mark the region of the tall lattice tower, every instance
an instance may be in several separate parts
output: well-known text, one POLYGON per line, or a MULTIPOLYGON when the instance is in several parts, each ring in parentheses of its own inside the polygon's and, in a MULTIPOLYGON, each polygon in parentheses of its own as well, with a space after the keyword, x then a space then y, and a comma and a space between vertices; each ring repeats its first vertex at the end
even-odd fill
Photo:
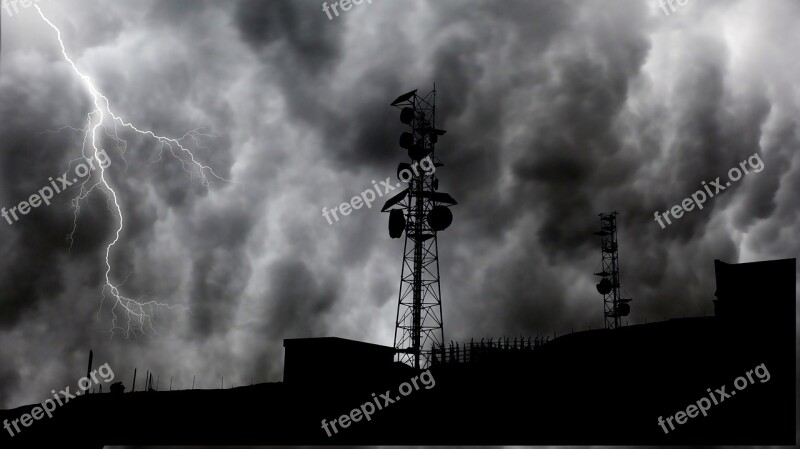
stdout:
POLYGON ((449 208, 458 203, 448 194, 439 192, 439 180, 435 173, 436 169, 443 166, 434 151, 435 144, 446 131, 435 128, 435 109, 436 87, 425 96, 418 95, 416 90, 400 96, 390 105, 400 109, 400 121, 410 128, 400 136, 400 147, 408 151, 409 162, 402 162, 398 168, 398 179, 408 185, 406 189, 387 201, 381 212, 390 212, 389 229, 391 238, 400 238, 405 231, 405 239, 394 343, 398 361, 408 364, 418 369, 426 368, 430 363, 431 351, 427 349, 444 343, 437 233, 444 230, 452 223, 453 215, 449 208))
POLYGON ((600 214, 600 231, 594 234, 601 237, 601 272, 594 274, 602 278, 597 285, 598 292, 603 295, 604 305, 605 329, 615 329, 621 326, 621 317, 627 316, 630 312, 629 299, 622 299, 620 292, 620 282, 616 220, 617 212, 600 214))

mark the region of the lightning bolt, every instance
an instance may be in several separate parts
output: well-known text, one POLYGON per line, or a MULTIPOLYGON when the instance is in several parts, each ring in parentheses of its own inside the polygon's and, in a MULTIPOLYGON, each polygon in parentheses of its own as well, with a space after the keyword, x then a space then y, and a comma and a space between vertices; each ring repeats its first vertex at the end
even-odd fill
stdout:
POLYGON ((112 241, 107 245, 105 253, 105 284, 102 291, 102 298, 98 316, 102 309, 108 291, 113 299, 111 333, 112 337, 118 329, 127 337, 131 334, 157 334, 152 325, 152 316, 161 308, 187 310, 185 306, 173 306, 152 300, 142 302, 142 298, 134 299, 124 296, 120 291, 121 284, 115 284, 111 279, 112 266, 110 260, 112 250, 119 240, 124 227, 124 219, 117 194, 108 181, 100 156, 102 149, 98 142, 98 133, 102 129, 108 137, 115 141, 124 158, 127 142, 120 138, 117 132, 117 126, 154 139, 161 145, 159 160, 165 148, 181 163, 182 168, 190 174, 193 181, 196 177, 204 187, 208 187, 210 182, 209 177, 219 181, 232 182, 219 176, 209 167, 198 162, 194 155, 182 142, 190 137, 196 140, 198 136, 210 137, 194 129, 178 139, 157 135, 153 131, 140 129, 112 111, 109 99, 98 90, 90 77, 81 72, 66 50, 60 29, 47 18, 38 5, 33 4, 41 18, 55 31, 63 58, 82 81, 93 100, 94 109, 87 114, 87 126, 82 129, 67 127, 60 128, 84 133, 83 140, 82 157, 69 162, 84 160, 88 163, 96 163, 100 178, 89 186, 90 177, 83 182, 79 193, 72 201, 74 212, 73 230, 68 237, 71 248, 80 210, 80 202, 96 189, 102 190, 107 196, 108 205, 118 219, 118 225, 112 241), (114 124, 114 136, 109 135, 103 123, 108 119, 114 124), (118 323, 117 310, 123 315, 124 324, 118 323), (87 147, 91 148, 91 157, 86 156, 87 147))

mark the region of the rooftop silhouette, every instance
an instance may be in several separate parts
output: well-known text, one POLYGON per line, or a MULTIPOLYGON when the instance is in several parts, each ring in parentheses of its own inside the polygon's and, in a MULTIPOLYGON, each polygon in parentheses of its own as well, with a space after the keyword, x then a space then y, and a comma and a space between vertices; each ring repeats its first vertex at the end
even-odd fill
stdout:
MULTIPOLYGON (((793 445, 795 438, 795 258, 744 264, 715 262, 717 285, 714 316, 673 319, 660 322, 570 333, 553 339, 473 342, 435 354, 430 372, 436 381, 435 388, 423 389, 374 414, 368 422, 355 423, 329 436, 319 423, 343 415, 379 394, 391 390, 420 372, 393 360, 393 348, 336 338, 289 339, 284 342, 286 358, 284 381, 216 390, 135 391, 117 386, 109 393, 80 396, 61 407, 52 419, 41 420, 14 438, 2 431, 2 447, 73 443, 98 448, 105 445, 276 444, 421 444, 652 445, 659 444, 744 445, 793 445), (722 386, 729 396, 702 415, 681 423, 678 413, 722 386), (739 391, 736 378, 751 376, 758 365, 769 371, 767 382, 760 377, 739 391)), ((35 406, 31 405, 0 412, 0 420, 15 419, 35 406)))

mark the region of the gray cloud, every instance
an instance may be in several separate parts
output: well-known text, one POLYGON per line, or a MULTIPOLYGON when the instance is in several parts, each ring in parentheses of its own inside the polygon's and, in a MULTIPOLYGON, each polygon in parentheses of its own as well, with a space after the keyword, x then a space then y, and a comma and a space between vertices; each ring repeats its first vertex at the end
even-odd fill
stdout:
MULTIPOLYGON (((71 190, 12 226, 0 225, 0 407, 32 402, 48 389, 75 383, 90 347, 128 383, 134 367, 149 369, 187 385, 193 375, 210 388, 222 375, 235 384, 281 379, 283 338, 333 335, 391 345, 402 242, 388 240, 385 215, 363 208, 329 227, 320 210, 347 201, 393 173, 403 156, 396 144, 402 127, 388 102, 407 90, 439 88, 437 124, 449 131, 436 149, 446 165, 438 170, 443 189, 459 200, 453 225, 440 239, 446 334, 452 339, 560 333, 602 326, 601 299, 594 288, 600 255, 595 231, 600 211, 619 210, 623 293, 634 298, 630 324, 712 311, 714 258, 734 262, 797 256, 798 121, 797 3, 789 1, 692 2, 667 18, 652 4, 634 1, 412 1, 365 4, 329 21, 317 1, 201 1, 83 2, 60 0, 42 8, 62 29, 68 52, 109 98, 115 110, 142 128, 177 138, 196 128, 205 134, 185 141, 199 160, 230 181, 203 185, 152 138, 120 130, 127 143, 124 152, 108 137, 103 142, 113 162, 108 175, 118 195, 126 225, 112 254, 114 282, 123 282, 124 294, 189 307, 189 312, 159 310, 153 324, 159 335, 109 339, 111 316, 108 302, 100 309, 106 249, 118 222, 100 191, 83 203, 73 248, 64 239, 72 227, 71 190), (662 231, 652 214, 667 209, 757 151, 766 166, 662 231)), ((42 130, 83 126, 91 105, 82 84, 62 61, 51 32, 31 9, 3 20, 0 80, 0 202, 9 208, 35 192, 80 154, 81 137, 69 131, 41 134, 42 130)))

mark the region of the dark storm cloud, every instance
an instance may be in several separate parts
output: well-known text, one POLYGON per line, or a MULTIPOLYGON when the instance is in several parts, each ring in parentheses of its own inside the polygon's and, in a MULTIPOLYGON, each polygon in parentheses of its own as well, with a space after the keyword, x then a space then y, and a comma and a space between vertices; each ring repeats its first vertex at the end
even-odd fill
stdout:
MULTIPOLYGON (((6 118, 0 128, 0 139, 6 148, 14 148, 18 151, 3 151, 0 155, 0 207, 4 207, 11 218, 12 225, 3 218, 0 229, 4 241, 3 250, 4 268, 0 277, 0 289, 3 293, 3 300, 0 304, 0 327, 17 325, 20 318, 32 309, 40 306, 39 301, 50 301, 63 286, 60 277, 63 273, 59 268, 59 258, 67 254, 66 237, 71 229, 72 217, 68 212, 69 200, 77 193, 78 189, 54 197, 51 206, 33 209, 27 216, 15 211, 19 221, 14 220, 9 210, 50 184, 50 180, 62 174, 70 158, 63 151, 71 146, 54 134, 40 132, 53 124, 48 109, 36 104, 33 99, 12 90, 12 86, 6 85, 1 92, 2 97, 0 114, 6 118), (42 127, 35 131, 30 127, 31 119, 42 127)), ((96 234, 104 234, 103 222, 93 222, 84 230, 96 234)), ((44 88, 43 95, 59 95, 55 88, 44 88)), ((84 251, 99 245, 90 243, 84 251)), ((104 216, 102 208, 97 213, 104 216)), ((82 255, 80 249, 75 256, 82 255)))
MULTIPOLYGON (((456 225, 461 228, 483 224, 474 235, 459 233, 459 237, 486 248, 496 244, 503 256, 484 272, 478 292, 459 291, 478 305, 483 297, 489 306, 466 306, 474 309, 474 317, 482 316, 477 332, 541 333, 586 325, 583 311, 576 311, 555 298, 564 298, 575 281, 551 264, 558 263, 574 264, 577 258, 595 249, 590 234, 594 226, 595 198, 608 184, 596 177, 596 168, 615 153, 618 142, 611 128, 627 96, 627 83, 644 61, 649 46, 639 23, 627 17, 642 12, 636 8, 615 8, 609 23, 594 30, 584 31, 585 24, 569 17, 572 12, 567 3, 510 2, 507 9, 484 4, 462 20, 471 25, 496 21, 503 25, 479 28, 483 33, 461 35, 440 48, 437 70, 443 74, 445 94, 441 104, 453 104, 456 112, 473 109, 464 117, 472 126, 457 127, 445 139, 453 154, 444 153, 448 163, 441 176, 463 202, 457 210, 457 221, 465 213, 467 222, 456 225), (577 48, 573 51, 549 50, 554 64, 541 64, 550 41, 588 33, 606 48, 624 47, 621 51, 587 55, 591 49, 577 48), (483 43, 487 41, 504 55, 492 57, 483 43), (524 17, 550 26, 533 27, 524 17), (478 56, 485 63, 476 65, 476 58, 463 55, 478 56)), ((458 27, 458 20, 447 20, 447 27, 458 27)), ((446 248, 447 260, 458 260, 446 248)), ((459 259, 458 264, 476 263, 459 259)))
POLYGON ((244 40, 258 51, 273 45, 285 47, 278 50, 289 59, 280 61, 298 74, 323 76, 322 72, 338 59, 341 49, 341 27, 337 28, 329 24, 324 15, 319 14, 319 6, 314 2, 265 2, 257 0, 239 0, 236 6, 235 19, 244 40))
POLYGON ((345 39, 348 27, 359 27, 359 21, 369 26, 370 10, 366 10, 352 22, 329 20, 317 2, 264 2, 255 0, 237 2, 236 22, 243 38, 261 57, 270 74, 277 73, 292 120, 322 133, 323 152, 320 156, 332 156, 329 162, 336 163, 341 170, 350 171, 367 164, 383 167, 392 160, 392 152, 397 142, 392 125, 394 116, 389 108, 376 108, 377 104, 386 105, 405 89, 411 89, 401 79, 403 66, 414 63, 413 56, 396 50, 404 48, 403 38, 407 31, 393 25, 391 19, 385 17, 379 20, 389 22, 381 30, 380 41, 392 42, 392 48, 381 48, 385 55, 398 55, 384 64, 367 61, 365 65, 356 67, 349 65, 342 56, 347 51, 345 39))
MULTIPOLYGON (((88 3, 63 0, 45 9, 63 27, 67 48, 128 120, 175 138, 204 125, 207 136, 186 140, 200 161, 234 183, 214 182, 207 189, 156 141, 125 131, 125 153, 105 139, 113 164, 109 170, 127 225, 112 256, 113 276, 131 297, 155 298, 191 309, 187 313, 160 311, 153 323, 160 336, 108 340, 109 308, 96 315, 104 270, 104 249, 117 226, 100 193, 84 203, 73 250, 63 241, 72 224, 68 195, 11 227, 3 227, 0 321, 1 365, 19 367, 0 371, 0 404, 11 406, 37 398, 39 384, 49 388, 72 383, 89 347, 120 372, 149 369, 184 380, 198 373, 206 384, 223 375, 234 383, 281 379, 282 338, 336 335, 391 345, 402 243, 386 237, 386 216, 377 212, 384 199, 329 226, 319 212, 348 200, 393 173, 405 154, 396 145, 402 126, 389 102, 407 90, 438 88, 437 126, 449 130, 436 149, 446 166, 437 169, 442 188, 457 199, 454 225, 439 237, 447 338, 547 335, 602 326, 601 300, 594 287, 599 260, 598 212, 619 210, 623 294, 634 297, 631 324, 710 311, 713 297, 713 262, 795 257, 799 248, 796 189, 800 188, 797 73, 794 21, 800 14, 796 2, 695 2, 667 18, 651 3, 635 1, 375 1, 328 21, 319 1, 191 1, 88 3), (653 212, 665 210, 758 151, 766 167, 663 230, 653 219, 653 212), (42 367, 41 357, 57 361, 42 367)), ((61 60, 48 29, 28 13, 3 26, 3 62, 0 82, 1 200, 10 206, 30 195, 80 152, 80 137, 68 132, 40 135, 41 130, 83 125, 90 106, 84 89, 61 60)))
POLYGON ((270 312, 270 318, 273 327, 269 329, 270 334, 277 339, 285 337, 326 333, 326 316, 337 299, 337 292, 340 287, 332 280, 321 280, 303 263, 299 261, 278 262, 272 269, 270 284, 272 288, 271 296, 285 298, 276 304, 270 312))

